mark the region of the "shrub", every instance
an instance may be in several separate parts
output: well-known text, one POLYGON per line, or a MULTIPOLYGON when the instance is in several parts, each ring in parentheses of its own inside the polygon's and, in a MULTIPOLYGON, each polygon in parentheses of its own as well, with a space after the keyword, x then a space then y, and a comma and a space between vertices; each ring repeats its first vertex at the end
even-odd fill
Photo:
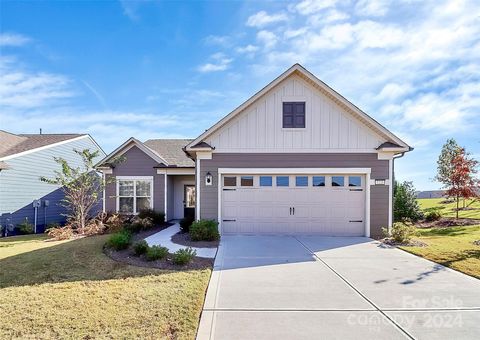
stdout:
POLYGON ((106 227, 106 231, 110 233, 115 232, 121 231, 123 228, 128 218, 127 216, 116 213, 110 214, 109 212, 108 214, 104 213, 100 213, 98 217, 98 219, 102 221, 104 223, 106 227))
POLYGON ((168 249, 165 247, 163 247, 156 245, 153 246, 148 248, 146 254, 146 258, 148 261, 152 261, 166 258, 168 254, 168 249))
POLYGON ((392 238, 394 242, 399 243, 405 244, 409 243, 411 239, 416 233, 416 229, 414 225, 402 223, 394 223, 394 225, 392 226, 390 235, 388 235, 388 229, 384 228, 384 233, 392 238))
POLYGON ((194 218, 192 217, 186 217, 182 219, 179 224, 180 224, 180 228, 182 232, 186 233, 189 232, 190 227, 194 221, 194 218))
POLYGON ((24 222, 21 223, 16 226, 17 229, 20 234, 24 235, 29 234, 33 234, 34 232, 34 225, 30 223, 29 223, 28 219, 25 219, 24 222))
POLYGON ((146 253, 149 247, 147 242, 144 240, 143 240, 136 242, 133 247, 134 253, 134 254, 138 256, 142 255, 146 253))
POLYGON ((112 234, 109 238, 107 242, 107 246, 116 250, 122 250, 127 248, 130 244, 132 235, 129 231, 124 230, 124 231, 119 232, 112 234))
POLYGON ((165 222, 165 214, 160 212, 156 212, 155 210, 151 209, 141 209, 137 216, 142 219, 149 218, 151 219, 154 225, 161 224, 165 222))
POLYGON ((425 220, 429 222, 438 220, 442 217, 441 212, 439 208, 434 207, 426 210, 425 216, 425 220))
POLYGON ((123 227, 123 229, 133 234, 137 233, 141 231, 143 227, 140 223, 126 223, 123 227))
POLYGON ((220 235, 218 229, 218 222, 211 220, 200 220, 192 223, 190 227, 190 231, 189 231, 192 241, 214 241, 219 239, 220 235))
POLYGON ((418 202, 416 198, 416 191, 412 183, 406 181, 402 183, 395 182, 394 189, 394 198, 393 202, 394 206, 393 210, 394 218, 395 222, 413 221, 417 221, 423 217, 418 202))
POLYGON ((49 237, 53 238, 56 240, 66 240, 71 238, 74 236, 74 232, 73 228, 69 225, 67 225, 63 227, 51 227, 46 230, 46 234, 47 233, 49 237))
POLYGON ((189 247, 185 249, 180 249, 173 254, 173 256, 172 260, 174 264, 179 265, 184 265, 190 263, 196 255, 196 251, 194 250, 190 247, 189 247))

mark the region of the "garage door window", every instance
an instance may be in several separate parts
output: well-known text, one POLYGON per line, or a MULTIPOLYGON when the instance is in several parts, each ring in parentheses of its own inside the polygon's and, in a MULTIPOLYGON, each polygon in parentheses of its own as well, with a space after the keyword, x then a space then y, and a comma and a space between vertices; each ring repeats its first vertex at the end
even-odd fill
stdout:
POLYGON ((361 177, 359 176, 349 176, 349 187, 360 187, 361 185, 361 177))
POLYGON ((272 186, 272 176, 260 176, 260 178, 259 182, 260 186, 272 186))
POLYGON ((241 179, 241 186, 244 187, 249 187, 253 186, 253 176, 242 176, 241 179))
POLYGON ((288 187, 289 185, 289 177, 287 176, 277 176, 276 179, 276 183, 277 187, 288 187))
POLYGON ((308 186, 308 176, 296 176, 296 186, 299 187, 304 187, 308 186))
POLYGON ((344 177, 342 176, 332 176, 332 186, 335 187, 343 187, 344 185, 344 177))
POLYGON ((313 180, 312 180, 314 188, 315 187, 324 187, 325 185, 325 176, 313 176, 313 180))
POLYGON ((224 177, 224 186, 230 186, 235 187, 236 185, 237 178, 234 176, 230 176, 232 177, 224 177))

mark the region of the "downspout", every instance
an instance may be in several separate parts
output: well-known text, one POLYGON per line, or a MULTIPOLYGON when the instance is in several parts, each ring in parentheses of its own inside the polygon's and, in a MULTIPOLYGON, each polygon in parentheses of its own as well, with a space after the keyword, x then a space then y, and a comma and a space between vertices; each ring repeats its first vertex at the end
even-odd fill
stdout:
POLYGON ((392 226, 394 222, 394 217, 393 219, 394 213, 394 195, 395 175, 395 160, 401 158, 405 155, 406 152, 409 152, 413 150, 415 148, 409 147, 409 150, 403 152, 398 155, 394 155, 392 159, 392 205, 391 209, 392 219, 392 226))

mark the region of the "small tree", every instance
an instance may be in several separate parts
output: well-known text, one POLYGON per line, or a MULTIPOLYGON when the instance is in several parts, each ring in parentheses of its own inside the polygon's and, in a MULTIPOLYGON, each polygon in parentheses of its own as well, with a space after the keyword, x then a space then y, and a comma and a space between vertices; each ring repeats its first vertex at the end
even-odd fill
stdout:
POLYGON ((452 171, 449 177, 448 185, 446 195, 453 197, 455 197, 456 203, 456 220, 459 216, 459 201, 462 196, 463 200, 477 196, 478 188, 478 180, 474 176, 477 172, 478 162, 467 154, 463 148, 460 148, 459 152, 452 160, 452 171))
POLYGON ((442 148, 441 152, 437 161, 437 175, 435 176, 435 180, 441 183, 445 186, 450 186, 450 177, 453 170, 453 165, 452 160, 461 152, 461 148, 453 138, 446 141, 442 148))
POLYGON ((394 220, 397 222, 413 221, 417 221, 423 216, 416 198, 416 192, 412 182, 407 182, 399 183, 395 180, 394 191, 394 220))
POLYGON ((93 168, 94 164, 94 160, 98 155, 99 151, 91 152, 87 149, 81 151, 73 149, 81 158, 83 163, 80 167, 71 167, 65 159, 58 157, 53 158, 61 167, 61 171, 56 170, 54 178, 41 177, 40 180, 47 183, 61 186, 64 193, 64 197, 60 204, 68 211, 65 215, 72 227, 78 229, 83 233, 83 230, 91 218, 90 213, 92 209, 97 203, 100 196, 104 188, 105 183, 95 172, 93 168))

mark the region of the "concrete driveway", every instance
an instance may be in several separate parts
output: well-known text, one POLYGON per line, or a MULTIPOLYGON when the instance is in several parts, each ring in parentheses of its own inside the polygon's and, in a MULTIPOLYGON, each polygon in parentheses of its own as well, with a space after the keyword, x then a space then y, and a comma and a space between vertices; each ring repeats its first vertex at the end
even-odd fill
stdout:
POLYGON ((197 339, 377 339, 475 339, 480 335, 480 281, 444 267, 394 248, 387 247, 371 239, 358 237, 351 238, 304 236, 224 236, 218 251, 201 318, 197 339))

